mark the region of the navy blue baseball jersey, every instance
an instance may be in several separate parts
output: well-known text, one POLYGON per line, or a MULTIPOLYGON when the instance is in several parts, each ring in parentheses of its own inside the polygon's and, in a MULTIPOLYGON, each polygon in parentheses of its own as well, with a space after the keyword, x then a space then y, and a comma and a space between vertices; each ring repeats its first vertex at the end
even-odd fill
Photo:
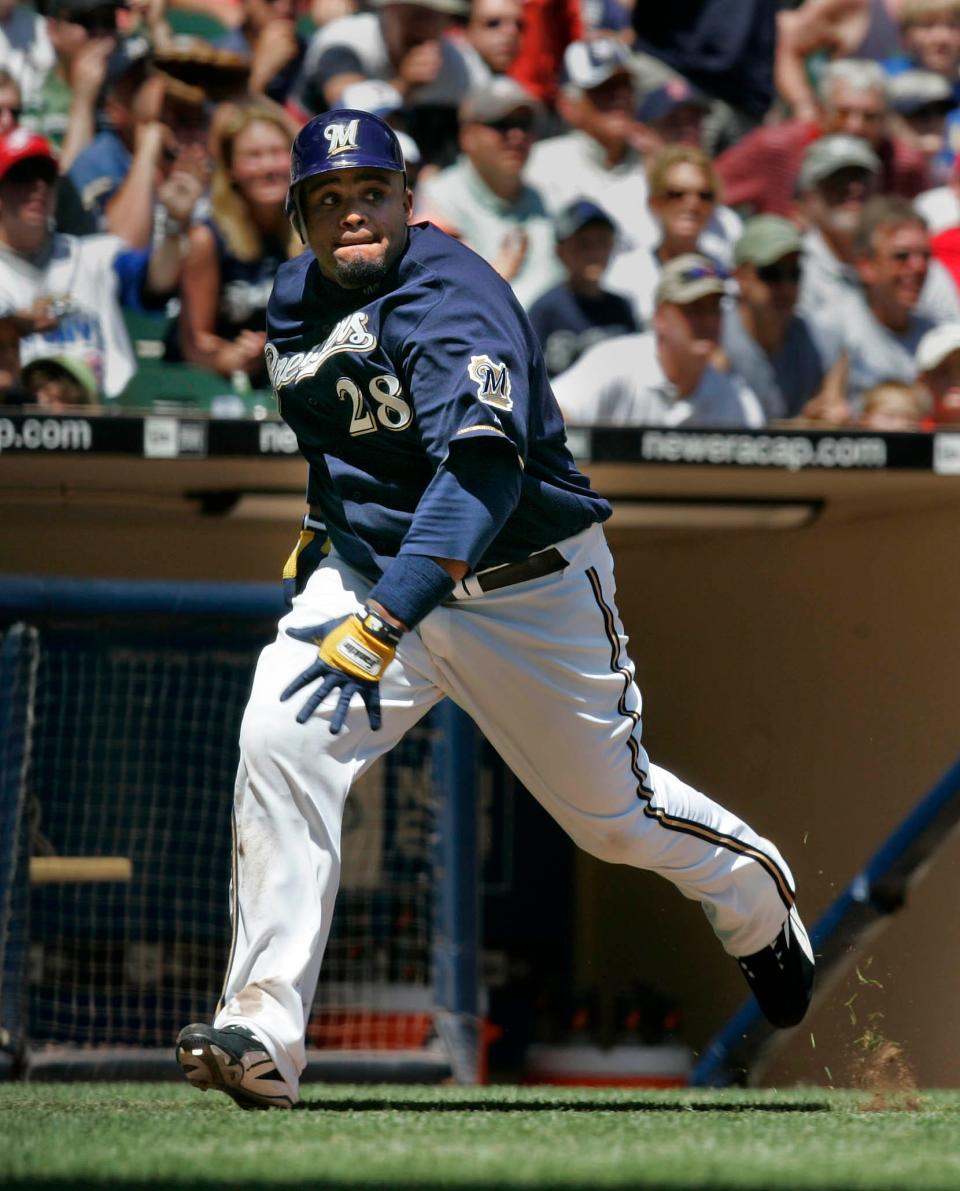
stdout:
POLYGON ((551 391, 537 338, 508 285, 479 255, 427 223, 410 226, 408 244, 382 283, 363 291, 344 289, 324 279, 310 250, 279 268, 268 308, 266 360, 283 419, 290 425, 310 466, 308 501, 320 511, 335 549, 350 565, 374 580, 400 552, 465 560, 475 569, 512 562, 608 518, 612 510, 577 469, 566 446, 562 416, 551 391), (505 521, 490 525, 490 506, 462 478, 482 474, 478 490, 494 476, 512 493, 505 521))

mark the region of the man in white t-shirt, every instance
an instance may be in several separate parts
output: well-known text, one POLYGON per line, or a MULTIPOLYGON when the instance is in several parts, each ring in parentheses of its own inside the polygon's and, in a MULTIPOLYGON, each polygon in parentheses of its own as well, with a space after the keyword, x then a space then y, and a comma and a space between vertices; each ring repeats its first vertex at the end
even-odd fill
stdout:
POLYGON ((674 258, 664 267, 656 291, 652 331, 606 340, 585 352, 574 366, 551 383, 567 423, 659 426, 760 427, 766 422, 759 399, 737 376, 717 371, 709 364, 721 334, 721 302, 726 290, 724 274, 712 259, 693 253, 674 258))
MULTIPOLYGON (((0 137, 0 321, 13 326, 20 338, 20 366, 39 358, 64 357, 81 361, 94 374, 100 392, 109 399, 118 396, 134 374, 135 360, 123 319, 119 296, 126 293, 135 305, 149 295, 167 296, 178 284, 181 264, 181 239, 179 234, 161 239, 150 252, 132 252, 120 238, 106 234, 78 237, 52 232, 58 166, 48 141, 22 127, 0 137)), ((186 218, 198 194, 182 196, 182 207, 168 206, 172 217, 186 218)))

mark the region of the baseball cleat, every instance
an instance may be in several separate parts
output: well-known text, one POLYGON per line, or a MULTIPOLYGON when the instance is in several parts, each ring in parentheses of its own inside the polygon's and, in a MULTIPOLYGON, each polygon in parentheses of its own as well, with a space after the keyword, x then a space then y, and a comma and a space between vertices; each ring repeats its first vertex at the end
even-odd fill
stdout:
POLYGON ((186 1026, 177 1037, 176 1059, 190 1083, 201 1091, 212 1089, 223 1091, 243 1109, 293 1108, 294 1099, 271 1057, 260 1040, 246 1026, 232 1025, 219 1029, 200 1023, 186 1026))
POLYGON ((751 955, 739 957, 737 961, 763 1013, 775 1027, 786 1028, 796 1025, 803 1019, 809 1005, 813 988, 815 965, 811 945, 795 906, 790 911, 780 931, 770 945, 751 955))

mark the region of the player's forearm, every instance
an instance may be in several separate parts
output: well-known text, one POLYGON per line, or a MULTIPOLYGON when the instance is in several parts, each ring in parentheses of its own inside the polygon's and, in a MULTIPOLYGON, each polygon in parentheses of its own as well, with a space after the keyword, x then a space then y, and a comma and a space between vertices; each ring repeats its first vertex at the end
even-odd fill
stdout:
MULTIPOLYGON (((453 584, 461 580, 468 574, 470 569, 469 564, 462 560, 442 558, 429 559, 447 574, 453 584)), ((411 626, 399 619, 377 599, 368 598, 367 604, 373 608, 390 624, 405 632, 410 630, 411 626)))

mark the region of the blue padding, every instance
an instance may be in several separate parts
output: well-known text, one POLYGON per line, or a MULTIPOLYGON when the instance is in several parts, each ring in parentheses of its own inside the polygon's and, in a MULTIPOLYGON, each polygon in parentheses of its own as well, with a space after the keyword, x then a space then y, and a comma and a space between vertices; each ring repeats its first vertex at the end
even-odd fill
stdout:
POLYGON ((217 615, 278 618, 286 612, 280 583, 227 583, 184 581, 108 580, 6 575, 0 578, 0 612, 60 614, 69 613, 93 614, 116 613, 122 614, 217 615))

